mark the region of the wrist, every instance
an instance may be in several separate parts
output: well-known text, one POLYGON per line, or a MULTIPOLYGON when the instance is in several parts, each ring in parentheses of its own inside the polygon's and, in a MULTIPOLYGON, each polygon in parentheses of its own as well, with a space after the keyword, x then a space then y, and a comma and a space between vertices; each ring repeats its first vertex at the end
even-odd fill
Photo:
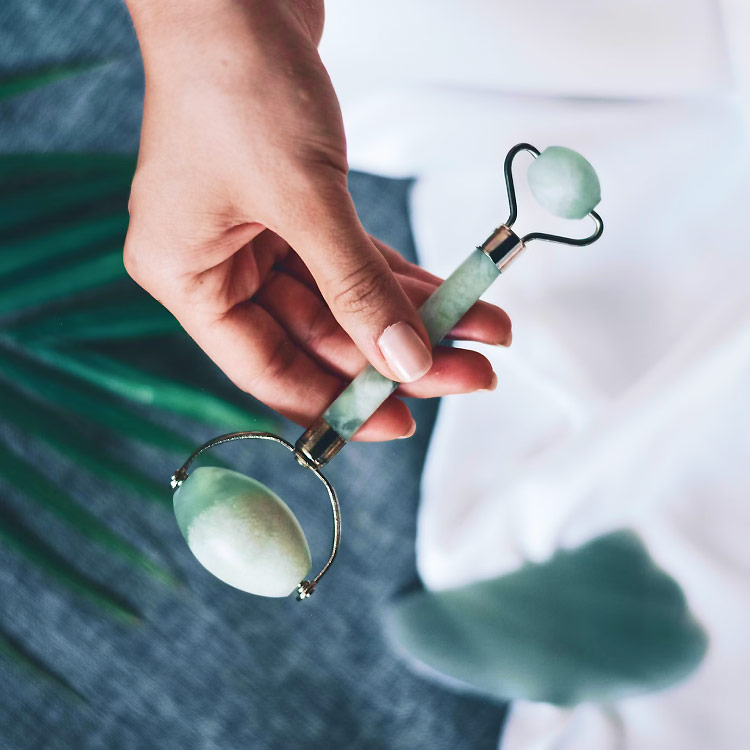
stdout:
MULTIPOLYGON (((146 71, 154 64, 163 61, 168 65, 177 63, 221 44, 228 45, 244 31, 252 30, 248 22, 262 1, 256 0, 125 0, 135 28, 146 71)), ((245 33, 243 43, 251 47, 252 34, 245 33)))
POLYGON ((149 37, 166 34, 206 23, 214 23, 230 13, 233 6, 250 5, 254 0, 241 1, 243 0, 124 0, 139 36, 143 34, 149 37))
POLYGON ((260 44, 263 36, 277 36, 283 27, 293 28, 303 32, 316 47, 322 34, 324 14, 323 0, 308 0, 304 3, 297 0, 125 0, 135 28, 144 57, 176 42, 181 45, 186 41, 206 47, 215 39, 231 40, 241 37, 244 45, 253 45, 253 39, 260 44))

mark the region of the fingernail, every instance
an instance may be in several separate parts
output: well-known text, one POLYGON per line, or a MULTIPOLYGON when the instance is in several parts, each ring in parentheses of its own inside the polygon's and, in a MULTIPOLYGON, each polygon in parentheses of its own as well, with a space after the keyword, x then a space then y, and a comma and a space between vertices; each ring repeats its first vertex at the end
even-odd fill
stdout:
POLYGON ((432 354, 412 326, 402 321, 388 327, 381 335, 378 341, 379 348, 388 365, 401 382, 411 382, 423 376, 430 368, 432 364, 432 354))
POLYGON ((416 423, 412 418, 412 424, 408 432, 405 434, 399 437, 398 439, 406 439, 411 437, 415 434, 416 428, 416 423))
POLYGON ((494 391, 497 387, 498 383, 498 379, 497 375, 494 371, 490 383, 487 387, 479 390, 490 391, 494 391))
POLYGON ((499 345, 501 346, 508 347, 511 345, 513 337, 512 335, 512 331, 510 331, 507 336, 499 345))

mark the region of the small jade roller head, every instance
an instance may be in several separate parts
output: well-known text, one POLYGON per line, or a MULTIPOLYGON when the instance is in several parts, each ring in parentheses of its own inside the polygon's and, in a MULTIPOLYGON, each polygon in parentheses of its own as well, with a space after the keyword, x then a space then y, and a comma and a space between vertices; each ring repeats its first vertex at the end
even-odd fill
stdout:
MULTIPOLYGON (((198 448, 172 477, 175 515, 181 532, 198 561, 217 578, 246 592, 269 597, 287 596, 296 590, 298 599, 308 598, 337 555, 341 531, 340 512, 336 491, 320 470, 399 386, 368 364, 293 445, 273 433, 239 432, 216 437, 198 448), (311 471, 325 485, 333 513, 332 552, 317 577, 303 581, 311 566, 310 551, 304 533, 289 507, 269 488, 244 474, 217 467, 197 468, 188 475, 191 464, 203 451, 223 443, 251 438, 273 441, 290 451, 303 468, 311 471)), ((594 210, 601 198, 599 180, 591 165, 579 153, 556 145, 541 152, 529 143, 515 145, 506 156, 504 169, 510 212, 507 221, 495 229, 483 244, 474 250, 418 309, 433 346, 440 342, 479 298, 531 241, 539 240, 577 246, 589 245, 601 236, 604 223, 594 210), (583 239, 536 232, 520 236, 512 230, 518 214, 512 171, 513 161, 522 150, 535 157, 528 170, 528 183, 535 198, 550 214, 571 220, 588 216, 594 221, 594 232, 583 239)))

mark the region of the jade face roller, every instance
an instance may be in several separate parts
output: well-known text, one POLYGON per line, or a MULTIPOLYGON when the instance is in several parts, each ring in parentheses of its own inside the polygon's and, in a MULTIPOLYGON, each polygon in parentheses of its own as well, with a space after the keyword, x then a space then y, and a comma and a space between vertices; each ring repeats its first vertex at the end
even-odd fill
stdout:
MULTIPOLYGON (((175 517, 189 547, 201 564, 221 580, 248 593, 272 597, 286 596, 296 590, 298 600, 308 598, 337 555, 341 530, 340 509, 335 489, 320 471, 399 385, 368 365, 293 445, 275 434, 263 432, 237 432, 216 437, 198 448, 172 477, 175 517), (217 467, 200 467, 188 474, 189 467, 199 454, 222 443, 246 439, 270 440, 284 447, 324 484, 333 512, 333 537, 331 555, 322 570, 311 580, 305 580, 311 566, 311 556, 304 533, 289 507, 272 491, 256 480, 237 472, 217 467)), ((433 346, 442 340, 468 310, 531 241, 540 240, 579 246, 591 244, 602 235, 603 221, 593 209, 600 201, 600 183, 591 165, 581 155, 564 147, 551 147, 542 152, 524 142, 513 147, 505 158, 504 171, 510 210, 509 218, 444 281, 418 310, 433 346), (523 150, 535 157, 528 170, 529 188, 539 204, 555 216, 577 220, 589 215, 595 224, 593 234, 581 239, 535 232, 520 236, 512 231, 518 212, 512 172, 513 160, 523 150)))

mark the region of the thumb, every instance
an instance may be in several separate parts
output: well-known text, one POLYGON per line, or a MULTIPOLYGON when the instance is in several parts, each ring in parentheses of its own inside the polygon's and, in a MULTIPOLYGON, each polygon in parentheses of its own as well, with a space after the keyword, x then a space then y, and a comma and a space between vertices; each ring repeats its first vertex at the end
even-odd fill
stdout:
POLYGON ((393 274, 388 263, 373 243, 359 220, 346 184, 346 176, 337 172, 328 184, 318 185, 296 204, 298 220, 290 232, 280 232, 305 262, 335 318, 374 367, 389 378, 402 382, 410 382, 423 376, 432 366, 432 353, 429 338, 418 314, 393 274))

